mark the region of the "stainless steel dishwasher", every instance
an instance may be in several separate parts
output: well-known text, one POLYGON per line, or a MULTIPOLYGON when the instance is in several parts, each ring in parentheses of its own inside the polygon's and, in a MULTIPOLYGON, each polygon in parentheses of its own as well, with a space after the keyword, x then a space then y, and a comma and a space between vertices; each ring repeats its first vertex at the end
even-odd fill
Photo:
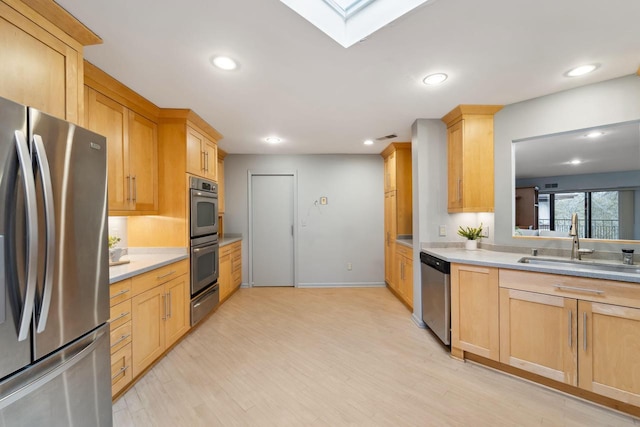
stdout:
POLYGON ((423 252, 420 253, 421 264, 422 311, 422 319, 425 323, 439 338, 446 345, 450 345, 451 329, 451 314, 450 263, 423 252))

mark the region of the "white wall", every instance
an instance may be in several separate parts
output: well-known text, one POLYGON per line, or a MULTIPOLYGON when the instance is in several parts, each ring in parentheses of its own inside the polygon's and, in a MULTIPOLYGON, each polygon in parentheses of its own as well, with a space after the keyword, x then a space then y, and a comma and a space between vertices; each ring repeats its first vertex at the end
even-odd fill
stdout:
POLYGON ((384 245, 383 214, 384 209, 383 164, 382 156, 376 155, 250 155, 230 154, 225 159, 225 233, 241 233, 243 237, 243 281, 248 281, 248 172, 261 173, 297 172, 297 270, 296 283, 302 286, 384 286, 384 245), (322 196, 328 197, 328 204, 320 207, 313 203, 322 196), (347 263, 352 263, 352 271, 347 271, 347 263))
MULTIPOLYGON (((496 114, 494 123, 495 165, 495 243, 503 245, 533 247, 568 248, 568 242, 561 240, 544 240, 518 239, 512 237, 513 221, 514 186, 512 154, 512 141, 525 138, 575 130, 640 119, 640 78, 634 75, 624 77, 565 91, 506 106, 496 114)), ((599 242, 590 242, 588 246, 605 251, 618 251, 622 244, 599 242)))

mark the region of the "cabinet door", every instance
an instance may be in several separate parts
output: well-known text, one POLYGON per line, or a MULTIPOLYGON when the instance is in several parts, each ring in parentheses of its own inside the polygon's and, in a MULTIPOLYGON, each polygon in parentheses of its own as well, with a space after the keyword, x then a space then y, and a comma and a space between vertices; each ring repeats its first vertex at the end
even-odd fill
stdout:
POLYGON ((448 128, 448 143, 447 147, 448 165, 448 207, 449 211, 455 211, 463 208, 463 181, 462 170, 463 148, 463 125, 464 121, 461 121, 448 128))
POLYGON ((79 67, 82 63, 82 55, 47 31, 5 3, 0 3, 0 96, 38 109, 51 115, 77 123, 81 120, 79 107, 83 101, 79 67))
POLYGON ((579 387, 608 397, 640 407, 640 309, 583 301, 579 301, 578 330, 579 387))
POLYGON ((157 211, 158 205, 157 148, 157 124, 131 111, 129 111, 129 166, 133 189, 132 198, 136 210, 141 211, 157 211))
POLYGON ((86 124, 89 129, 106 137, 108 149, 108 207, 110 211, 117 210, 127 210, 132 209, 130 189, 130 177, 128 167, 128 131, 129 124, 126 107, 99 93, 87 87, 86 124))
POLYGON ((191 128, 187 127, 187 172, 191 174, 204 177, 204 158, 205 154, 203 148, 205 144, 203 135, 191 128))
POLYGON ((205 137, 203 149, 204 153, 204 174, 206 178, 217 182, 217 144, 213 141, 205 137))
POLYGON ((385 171, 387 186, 384 191, 393 191, 397 189, 396 174, 397 171, 396 152, 392 152, 387 158, 385 162, 385 167, 386 167, 385 171))
POLYGON ((402 294, 402 285, 404 270, 403 261, 404 259, 401 254, 400 255, 397 250, 394 251, 392 272, 392 279, 391 284, 392 288, 398 292, 398 293, 402 294))
POLYGON ((405 297, 408 304, 413 308, 413 263, 411 259, 403 257, 404 261, 403 274, 403 281, 402 292, 405 297))
POLYGON ((223 300, 230 292, 232 288, 232 276, 231 253, 229 252, 221 253, 219 261, 219 270, 220 268, 219 280, 220 300, 223 300))
POLYGON ((217 164, 217 171, 218 193, 218 200, 219 214, 224 214, 225 208, 225 196, 224 185, 225 187, 224 178, 224 159, 218 159, 217 164))
POLYGON ((168 348, 187 332, 190 326, 189 309, 189 275, 187 274, 176 278, 166 283, 165 288, 166 298, 168 298, 167 304, 168 310, 165 323, 165 346, 168 348))
POLYGON ((498 269, 456 264, 453 264, 451 270, 451 308, 452 348, 467 351, 493 360, 498 361, 500 352, 499 341, 499 302, 498 269))
POLYGON ((571 385, 577 385, 577 300, 573 299, 504 288, 500 288, 500 362, 571 385))
POLYGON ((132 298, 132 323, 133 339, 132 343, 133 361, 133 377, 138 375, 164 352, 165 346, 165 335, 164 320, 166 316, 166 297, 163 284, 140 294, 132 298))
POLYGON ((395 192, 390 192, 385 194, 385 213, 384 211, 386 252, 385 261, 385 279, 389 284, 393 284, 394 280, 393 273, 394 268, 393 267, 395 252, 395 240, 397 236, 396 227, 396 209, 397 205, 395 192))

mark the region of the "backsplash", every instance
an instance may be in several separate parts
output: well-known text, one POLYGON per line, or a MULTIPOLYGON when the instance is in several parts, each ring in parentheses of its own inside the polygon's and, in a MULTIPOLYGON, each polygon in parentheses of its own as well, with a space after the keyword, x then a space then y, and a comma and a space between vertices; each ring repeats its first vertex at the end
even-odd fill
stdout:
POLYGON ((109 236, 118 236, 121 240, 117 246, 123 248, 128 248, 128 217, 108 217, 108 224, 109 236))

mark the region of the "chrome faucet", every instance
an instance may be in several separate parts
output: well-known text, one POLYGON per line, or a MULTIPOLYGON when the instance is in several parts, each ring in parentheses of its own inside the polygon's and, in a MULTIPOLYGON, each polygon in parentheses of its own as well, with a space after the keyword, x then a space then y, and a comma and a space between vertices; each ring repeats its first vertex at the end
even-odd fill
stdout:
POLYGON ((590 254, 595 251, 592 249, 580 249, 579 236, 579 219, 577 213, 573 213, 571 219, 571 223, 569 235, 573 237, 572 247, 570 260, 581 260, 581 254, 590 254))

